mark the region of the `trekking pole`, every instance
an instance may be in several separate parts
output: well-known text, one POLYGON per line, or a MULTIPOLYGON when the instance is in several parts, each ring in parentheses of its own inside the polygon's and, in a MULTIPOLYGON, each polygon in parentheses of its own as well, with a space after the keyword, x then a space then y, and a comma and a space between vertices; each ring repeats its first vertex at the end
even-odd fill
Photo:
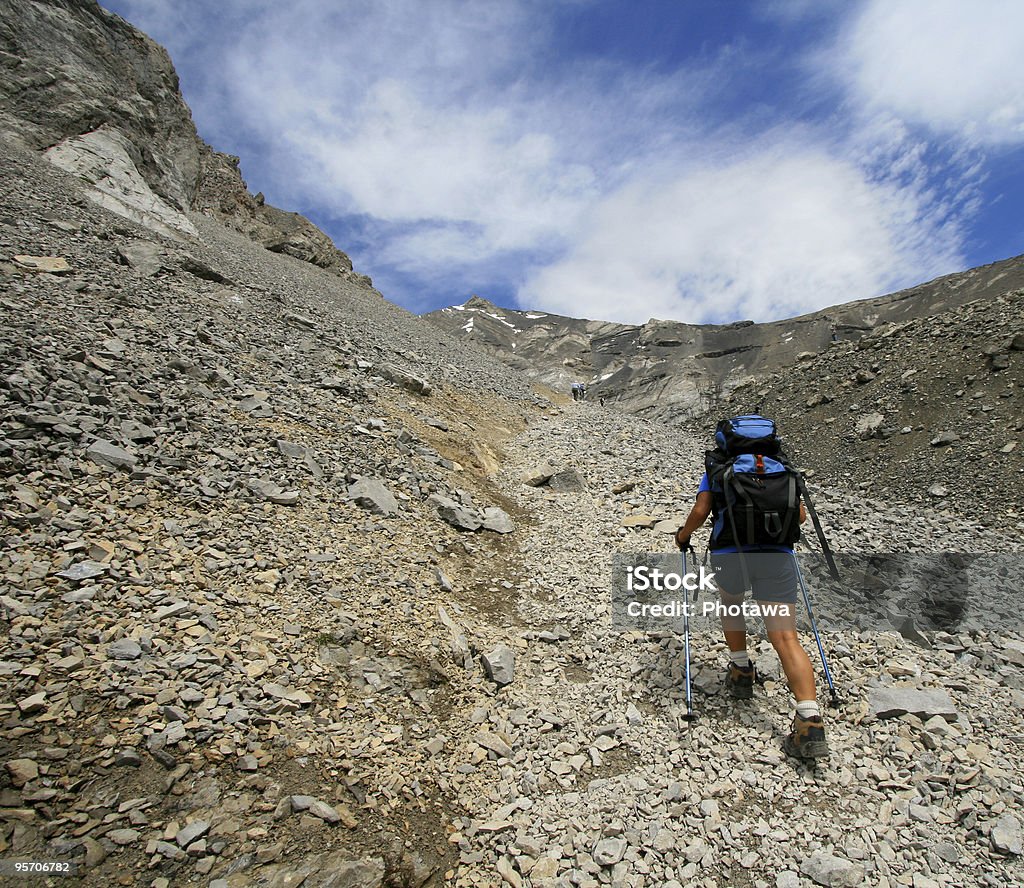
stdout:
POLYGON ((822 663, 823 669, 830 693, 830 700, 829 705, 833 708, 838 708, 840 703, 826 658, 824 649, 814 615, 810 599, 795 551, 792 555, 804 601, 822 663))
MULTIPOLYGON (((692 700, 690 662, 690 642, 688 613, 689 609, 689 597, 683 585, 684 603, 683 619, 684 623, 684 651, 685 673, 685 691, 687 711, 684 717, 686 721, 692 721, 697 717, 693 711, 692 700)), ((686 548, 681 553, 683 577, 687 574, 687 567, 686 548)), ((693 549, 689 546, 689 551, 695 554, 693 549)))

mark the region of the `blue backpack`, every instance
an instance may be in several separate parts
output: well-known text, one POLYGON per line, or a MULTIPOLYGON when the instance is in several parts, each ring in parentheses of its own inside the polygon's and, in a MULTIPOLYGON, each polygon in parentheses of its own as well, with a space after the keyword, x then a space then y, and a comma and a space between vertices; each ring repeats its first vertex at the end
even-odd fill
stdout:
POLYGON ((711 550, 732 546, 792 546, 800 537, 800 502, 804 489, 803 479, 784 454, 774 421, 752 414, 721 420, 716 429, 716 449, 706 452, 705 466, 713 498, 714 525, 710 541, 711 550))

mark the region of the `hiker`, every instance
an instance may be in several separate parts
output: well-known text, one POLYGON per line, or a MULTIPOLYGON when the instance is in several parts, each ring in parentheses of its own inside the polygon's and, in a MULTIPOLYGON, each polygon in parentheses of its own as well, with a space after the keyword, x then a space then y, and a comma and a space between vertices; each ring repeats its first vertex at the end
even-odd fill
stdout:
POLYGON ((572 383, 571 388, 571 393, 573 401, 579 401, 581 398, 580 393, 581 383, 572 383))
POLYGON ((807 512, 799 499, 793 471, 781 450, 773 422, 752 414, 720 422, 716 434, 717 448, 706 453, 705 470, 691 512, 676 534, 676 542, 681 550, 691 549, 691 535, 713 515, 714 523, 708 546, 723 607, 737 606, 730 612, 722 611, 722 628, 731 656, 725 683, 735 698, 752 698, 756 671, 747 651, 745 622, 741 608, 748 579, 754 600, 761 607, 767 633, 781 663, 797 705, 792 728, 783 745, 787 754, 801 758, 815 758, 829 755, 824 727, 816 697, 814 674, 810 659, 800 643, 795 621, 799 580, 793 547, 807 512))
POLYGON ((580 400, 582 401, 586 399, 586 385, 582 383, 579 384, 580 400))

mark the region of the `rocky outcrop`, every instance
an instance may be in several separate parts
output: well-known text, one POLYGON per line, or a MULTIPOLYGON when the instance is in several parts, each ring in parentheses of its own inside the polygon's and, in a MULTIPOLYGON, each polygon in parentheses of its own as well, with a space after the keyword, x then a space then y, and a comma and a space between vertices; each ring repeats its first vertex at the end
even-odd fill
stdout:
POLYGON ((46 150, 43 154, 49 161, 80 178, 93 187, 91 197, 98 204, 140 224, 172 238, 183 234, 196 235, 196 229, 182 211, 157 195, 141 175, 131 156, 133 146, 119 130, 104 126, 99 129, 77 136, 66 138, 46 150))
POLYGON ((93 0, 60 0, 56 2, 0 0, 0 135, 16 145, 43 153, 47 159, 91 185, 89 196, 99 204, 167 237, 194 237, 197 233, 189 212, 210 214, 271 250, 305 261, 365 286, 372 286, 369 278, 353 273, 351 261, 309 219, 266 205, 261 196, 250 194, 238 168, 238 158, 216 152, 198 137, 170 58, 162 47, 93 0))
POLYGON ((355 273, 349 256, 337 249, 329 237, 306 218, 297 213, 284 211, 265 203, 262 193, 252 195, 247 189, 239 171, 239 157, 216 152, 203 144, 200 178, 193 209, 216 218, 244 234, 273 252, 284 254, 325 269, 354 282, 370 287, 373 283, 368 276, 355 273))

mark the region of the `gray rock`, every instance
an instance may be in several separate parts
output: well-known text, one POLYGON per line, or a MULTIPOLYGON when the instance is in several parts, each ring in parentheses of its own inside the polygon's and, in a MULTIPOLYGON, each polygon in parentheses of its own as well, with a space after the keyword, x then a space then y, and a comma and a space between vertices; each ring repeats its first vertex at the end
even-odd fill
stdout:
POLYGON ((322 801, 318 799, 314 799, 308 809, 312 815, 330 824, 338 823, 342 818, 336 809, 322 801))
POLYGON ((483 510, 482 517, 482 529, 491 531, 502 534, 512 533, 515 529, 515 526, 511 518, 506 512, 499 508, 495 507, 488 507, 483 510))
POLYGON ((384 378, 412 392, 428 397, 432 392, 432 387, 428 380, 394 364, 385 363, 375 368, 376 372, 384 378))
POLYGON ((145 241, 136 241, 131 243, 118 246, 117 251, 123 262, 131 267, 143 276, 148 277, 153 276, 161 270, 162 264, 160 248, 157 244, 145 241))
POLYGON ((297 459, 304 459, 309 449, 303 445, 282 439, 278 439, 275 443, 280 453, 288 458, 297 459))
POLYGON ((97 439, 90 444, 86 451, 86 456, 95 463, 114 468, 134 469, 138 458, 123 448, 103 439, 97 439))
POLYGON ((192 603, 185 601, 174 601, 174 602, 156 609, 153 614, 153 620, 160 621, 178 616, 192 611, 192 603))
POLYGON ((924 721, 938 715, 950 722, 956 722, 960 716, 947 692, 941 689, 922 689, 905 686, 871 688, 869 695, 869 713, 880 719, 895 717, 908 713, 914 714, 924 721))
POLYGON ((435 507, 440 517, 449 524, 461 530, 475 531, 480 529, 483 522, 476 512, 467 508, 448 497, 438 494, 431 494, 427 502, 435 507))
POLYGON ((126 846, 138 841, 140 834, 137 830, 128 828, 111 830, 105 836, 116 845, 121 846, 126 846))
POLYGON ((955 432, 945 431, 937 434, 930 442, 930 446, 948 446, 960 440, 960 437, 955 432))
POLYGON ((115 756, 114 765, 120 767, 131 767, 136 768, 142 766, 142 760, 137 751, 133 748, 127 748, 119 751, 115 756))
POLYGON ((142 650, 138 642, 130 638, 122 638, 108 645, 106 649, 108 657, 118 660, 136 660, 141 656, 142 650))
POLYGON ((539 487, 548 483, 556 471, 548 462, 543 462, 538 466, 523 473, 521 477, 523 483, 529 486, 535 487, 539 487))
POLYGON ((175 837, 176 843, 182 848, 186 848, 193 842, 208 832, 210 828, 210 823, 202 820, 196 820, 179 829, 175 837))
POLYGON ((156 440, 158 435, 155 429, 143 423, 132 420, 124 420, 120 426, 120 435, 126 440, 142 442, 151 442, 156 440))
POLYGON ((514 679, 515 655, 511 648, 504 644, 500 644, 488 652, 483 654, 481 659, 486 675, 499 686, 509 685, 514 679))
POLYGON ((620 837, 606 837, 599 840, 594 847, 592 854, 595 863, 604 867, 613 866, 622 860, 627 848, 627 843, 625 839, 620 837))
POLYGON ((802 862, 800 866, 800 872, 826 888, 859 888, 864 882, 865 871, 863 866, 833 855, 823 851, 816 851, 802 862))
POLYGON ((64 570, 58 572, 57 576, 76 582, 97 577, 108 572, 107 566, 98 562, 90 560, 85 560, 73 564, 64 570))
POLYGON ((500 757, 509 758, 513 757, 513 749, 504 740, 493 733, 489 732, 482 732, 473 737, 476 743, 486 749, 493 752, 500 757))
POLYGON ((163 746, 175 745, 187 737, 187 731, 184 725, 181 721, 172 721, 159 736, 163 746))
POLYGON ((228 276, 202 259, 187 253, 181 253, 178 257, 178 265, 184 271, 200 279, 220 284, 233 285, 234 283, 228 276))
POLYGON ((949 842, 939 842, 931 847, 932 852, 942 860, 948 863, 955 863, 961 859, 962 855, 959 849, 953 844, 949 842))
POLYGON ((387 516, 396 515, 399 510, 399 504, 395 498, 380 481, 372 478, 362 477, 348 487, 348 497, 356 504, 372 513, 387 516))
POLYGON ((855 428, 857 435, 862 439, 866 439, 877 436, 881 430, 885 419, 884 415, 878 412, 871 412, 860 417, 857 421, 855 428))
POLYGON ((313 319, 290 311, 285 311, 282 316, 284 320, 295 325, 309 329, 315 329, 317 325, 313 319))
POLYGON ((1002 854, 1017 856, 1021 855, 1024 848, 1022 844, 1022 833, 1021 824, 1013 814, 1004 812, 992 826, 990 833, 990 841, 994 850, 1002 854))
MULTIPOLYGON (((198 233, 187 217, 156 194, 140 172, 132 157, 136 150, 127 137, 115 128, 105 127, 67 138, 47 149, 44 156, 54 164, 86 181, 91 187, 89 195, 92 200, 107 209, 166 236, 180 238, 182 233, 197 237, 198 233)), ((176 165, 168 159, 169 166, 176 165)))
POLYGON ((247 485, 249 490, 258 497, 272 503, 291 506, 298 502, 300 495, 298 491, 292 490, 285 490, 275 483, 264 479, 251 479, 247 485))
POLYGON ((552 475, 548 482, 548 487, 553 490, 560 492, 580 492, 584 490, 585 486, 581 477, 574 468, 566 468, 552 475))

